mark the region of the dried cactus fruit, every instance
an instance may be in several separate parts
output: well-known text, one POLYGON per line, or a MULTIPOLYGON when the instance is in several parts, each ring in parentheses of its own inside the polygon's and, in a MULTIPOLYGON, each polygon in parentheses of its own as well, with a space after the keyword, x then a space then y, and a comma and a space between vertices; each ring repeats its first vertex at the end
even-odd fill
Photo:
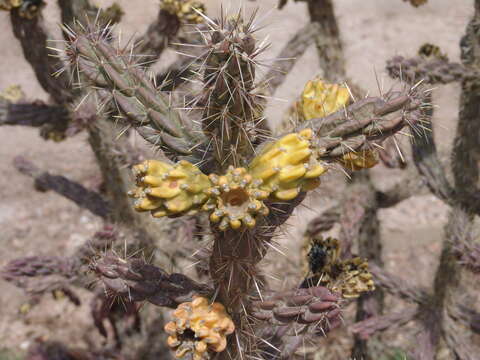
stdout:
POLYGON ((333 292, 339 291, 344 298, 357 298, 363 293, 375 290, 375 286, 372 275, 368 270, 368 261, 359 257, 356 257, 342 262, 340 275, 336 279, 337 284, 332 287, 333 292))
POLYGON ((16 103, 25 98, 25 95, 22 89, 19 84, 15 84, 9 86, 3 90, 0 94, 0 101, 4 100, 5 101, 12 103, 16 103))
POLYGON ((219 229, 223 231, 230 227, 233 229, 239 228, 242 224, 250 228, 254 227, 256 224, 255 216, 259 215, 264 216, 268 214, 269 210, 262 201, 269 196, 269 192, 258 189, 258 181, 255 181, 245 168, 236 168, 230 167, 225 175, 219 176, 215 174, 210 175, 210 180, 213 186, 206 191, 209 197, 209 199, 203 207, 204 211, 211 211, 210 220, 214 223, 219 223, 219 229))
POLYGON ((307 82, 301 95, 301 99, 297 106, 300 117, 306 120, 324 117, 339 110, 343 106, 348 105, 350 98, 350 94, 348 89, 345 85, 333 84, 328 83, 319 78, 307 82))
POLYGON ((0 0, 0 10, 9 11, 13 9, 18 9, 19 15, 24 18, 31 19, 35 18, 41 9, 45 4, 42 0, 0 0))
POLYGON ((160 4, 160 9, 165 11, 173 15, 177 16, 180 22, 190 24, 199 24, 204 22, 204 18, 198 13, 205 13, 205 6, 202 2, 194 0, 162 0, 160 4))
POLYGON ((311 273, 316 274, 323 271, 331 272, 332 265, 338 263, 340 256, 340 245, 337 239, 329 237, 325 239, 322 237, 313 237, 305 236, 305 240, 302 249, 302 258, 307 259, 307 266, 306 266, 311 273))
POLYGON ((340 293, 343 298, 354 298, 358 297, 364 292, 374 291, 375 287, 372 275, 368 270, 368 261, 359 257, 343 260, 340 258, 341 250, 340 244, 338 240, 333 238, 325 238, 318 236, 310 239, 309 250, 307 254, 309 269, 314 276, 306 279, 303 283, 301 287, 310 287, 314 285, 319 285, 324 286, 334 292, 340 293))
POLYGON ((265 146, 257 156, 253 159, 248 168, 249 172, 254 178, 262 181, 259 188, 272 194, 276 199, 283 200, 290 200, 296 197, 302 191, 307 191, 316 188, 319 184, 319 177, 326 172, 326 168, 319 163, 316 159, 317 148, 316 150, 311 141, 313 133, 310 129, 305 129, 297 133, 292 133, 285 136, 280 139, 265 146))
POLYGON ((355 171, 372 168, 374 166, 379 162, 377 152, 373 150, 361 150, 357 152, 350 152, 343 155, 338 161, 344 168, 348 170, 355 171))
POLYGON ((209 352, 222 352, 226 347, 227 341, 226 337, 235 331, 235 327, 233 322, 222 304, 216 303, 209 304, 208 298, 200 297, 196 297, 193 301, 180 304, 173 313, 174 320, 165 325, 165 331, 170 335, 167 340, 168 346, 176 350, 175 354, 175 358, 180 359, 191 359, 196 360, 209 359, 209 352))
POLYGON ((210 182, 208 176, 204 175, 198 167, 186 161, 181 161, 173 165, 161 161, 153 160, 148 160, 138 165, 134 166, 133 170, 136 177, 137 188, 129 192, 130 196, 137 199, 134 206, 137 211, 150 211, 153 217, 172 216, 177 216, 183 214, 191 214, 196 212, 203 204, 207 199, 207 195, 203 192, 210 187, 210 182))

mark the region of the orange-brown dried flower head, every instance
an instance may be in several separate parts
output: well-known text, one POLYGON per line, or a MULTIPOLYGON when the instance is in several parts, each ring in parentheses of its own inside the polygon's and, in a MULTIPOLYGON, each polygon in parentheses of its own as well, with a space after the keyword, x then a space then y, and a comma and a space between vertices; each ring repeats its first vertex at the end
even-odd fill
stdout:
POLYGON ((227 341, 226 337, 234 331, 235 327, 233 322, 222 304, 218 303, 209 304, 208 298, 200 297, 196 297, 193 301, 180 304, 173 313, 173 320, 165 325, 165 330, 169 335, 167 341, 169 346, 175 350, 175 357, 178 359, 189 359, 196 360, 209 359, 209 352, 222 352, 226 347, 227 341))

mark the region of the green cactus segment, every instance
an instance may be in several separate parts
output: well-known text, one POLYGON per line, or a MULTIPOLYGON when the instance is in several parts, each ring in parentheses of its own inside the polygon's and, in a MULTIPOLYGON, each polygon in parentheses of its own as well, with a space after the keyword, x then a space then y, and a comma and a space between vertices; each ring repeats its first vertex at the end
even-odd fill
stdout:
POLYGON ((154 217, 172 216, 176 216, 184 214, 194 214, 207 200, 207 196, 204 191, 210 187, 209 178, 205 175, 195 166, 186 161, 181 161, 174 165, 159 161, 153 160, 148 160, 132 168, 136 177, 137 187, 133 190, 128 195, 136 199, 134 207, 138 211, 150 211, 154 217))
POLYGON ((326 172, 326 168, 321 165, 317 160, 318 155, 311 141, 312 133, 311 129, 306 129, 298 133, 292 133, 287 135, 275 142, 267 145, 252 161, 249 166, 249 170, 254 179, 258 179, 262 182, 259 188, 273 194, 275 199, 282 200, 291 200, 299 195, 300 192, 315 189, 319 184, 319 177, 326 172))
POLYGON ((71 60, 76 64, 80 74, 85 77, 79 81, 87 79, 90 86, 99 91, 103 92, 101 97, 111 101, 128 123, 135 127, 146 140, 159 147, 175 159, 183 155, 191 155, 193 150, 203 139, 196 131, 192 131, 192 124, 185 124, 178 111, 170 106, 169 99, 156 88, 139 65, 134 62, 128 51, 116 49, 106 40, 107 35, 99 29, 89 30, 77 25, 76 34, 70 31, 71 35, 70 45, 66 52, 71 60))
POLYGON ((260 131, 263 109, 262 102, 254 92, 255 84, 255 58, 261 50, 256 47, 256 42, 252 34, 252 24, 244 24, 240 16, 228 19, 221 19, 215 23, 211 24, 212 28, 208 45, 208 51, 203 68, 203 81, 205 88, 203 98, 206 104, 203 115, 202 126, 205 134, 213 139, 214 153, 218 164, 218 168, 224 171, 231 165, 235 167, 243 167, 254 152, 252 144, 260 131))

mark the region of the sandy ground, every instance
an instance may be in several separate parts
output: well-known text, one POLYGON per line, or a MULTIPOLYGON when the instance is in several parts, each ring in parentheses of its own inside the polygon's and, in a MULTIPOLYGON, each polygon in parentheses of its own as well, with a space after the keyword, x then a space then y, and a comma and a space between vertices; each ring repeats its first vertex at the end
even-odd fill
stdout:
MULTIPOLYGON (((15 127, 1 127, 0 133, 0 266, 17 257, 43 253, 60 254, 67 252, 87 239, 99 227, 100 222, 86 211, 81 210, 66 199, 53 194, 34 191, 31 180, 17 173, 10 163, 15 155, 24 155, 41 167, 88 185, 99 173, 83 133, 59 144, 43 141, 35 129, 15 127)), ((455 61, 460 57, 458 44, 473 8, 473 0, 430 0, 427 5, 417 9, 399 0, 336 0, 335 5, 345 49, 349 77, 375 95, 388 88, 391 82, 384 73, 385 60, 396 54, 412 55, 425 42, 436 43, 455 61)), ((415 282, 429 286, 434 269, 448 209, 432 196, 419 196, 404 202, 393 208, 380 211, 385 248, 384 257, 388 268, 415 282)), ((24 350, 35 337, 61 337, 63 325, 75 318, 76 328, 69 335, 74 343, 82 343, 81 330, 92 328, 83 304, 81 311, 69 304, 46 299, 26 316, 18 315, 19 305, 26 299, 22 293, 8 284, 0 282, 0 346, 24 350)), ((19 45, 14 39, 7 14, 2 12, 0 16, 0 42, 2 46, 0 58, 0 89, 14 83, 21 85, 29 99, 49 100, 47 95, 38 84, 31 69, 24 59, 19 45)), ((260 38, 267 37, 272 46, 264 57, 266 62, 275 58, 289 37, 308 20, 304 4, 288 4, 282 12, 275 9, 276 0, 244 1, 248 11, 257 5, 266 28, 259 33, 260 38)), ((321 73, 313 46, 300 60, 269 105, 267 116, 272 123, 279 121, 292 100, 301 92, 304 82, 321 73)), ((446 164, 456 124, 459 87, 454 85, 441 87, 434 92, 434 101, 438 106, 435 116, 435 127, 440 150, 446 164)), ((334 174, 307 205, 311 208, 299 210, 287 229, 281 245, 290 251, 298 250, 299 238, 308 220, 329 202, 337 187, 337 178, 334 174)), ((119 0, 126 13, 121 26, 123 36, 141 34, 156 15, 157 0, 119 0)), ((373 171, 376 182, 382 187, 401 179, 401 172, 380 166, 373 171)), ((44 16, 53 34, 59 39, 58 24, 59 20, 54 1, 49 1, 44 16)), ((211 0, 206 2, 209 14, 218 14, 220 0, 211 0)), ((224 6, 236 10, 239 2, 224 1, 224 6)), ((297 270, 295 260, 299 256, 294 255, 291 269, 294 274, 297 270)), ((102 5, 108 5, 111 1, 97 1, 102 5)), ((175 59, 171 52, 169 59, 175 59)))

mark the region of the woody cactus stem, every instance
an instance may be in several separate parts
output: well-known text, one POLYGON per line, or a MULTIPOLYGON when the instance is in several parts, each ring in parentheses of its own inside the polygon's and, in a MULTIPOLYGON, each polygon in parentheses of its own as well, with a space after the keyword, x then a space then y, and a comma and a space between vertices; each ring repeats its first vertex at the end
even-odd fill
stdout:
POLYGON ((306 0, 308 3, 308 8, 310 15, 311 22, 318 25, 318 30, 315 36, 315 41, 320 62, 320 66, 323 71, 323 77, 327 80, 333 82, 341 82, 345 80, 346 72, 345 60, 343 50, 340 34, 334 11, 333 0, 306 0))
POLYGON ((28 19, 21 17, 17 9, 11 10, 11 21, 14 34, 21 44, 25 58, 31 65, 40 84, 44 90, 50 94, 54 101, 58 104, 64 104, 73 100, 74 93, 69 88, 69 78, 66 73, 62 73, 55 77, 51 76, 64 66, 61 60, 51 55, 55 55, 48 47, 47 39, 51 38, 46 30, 41 16, 36 16, 32 19, 28 19))

